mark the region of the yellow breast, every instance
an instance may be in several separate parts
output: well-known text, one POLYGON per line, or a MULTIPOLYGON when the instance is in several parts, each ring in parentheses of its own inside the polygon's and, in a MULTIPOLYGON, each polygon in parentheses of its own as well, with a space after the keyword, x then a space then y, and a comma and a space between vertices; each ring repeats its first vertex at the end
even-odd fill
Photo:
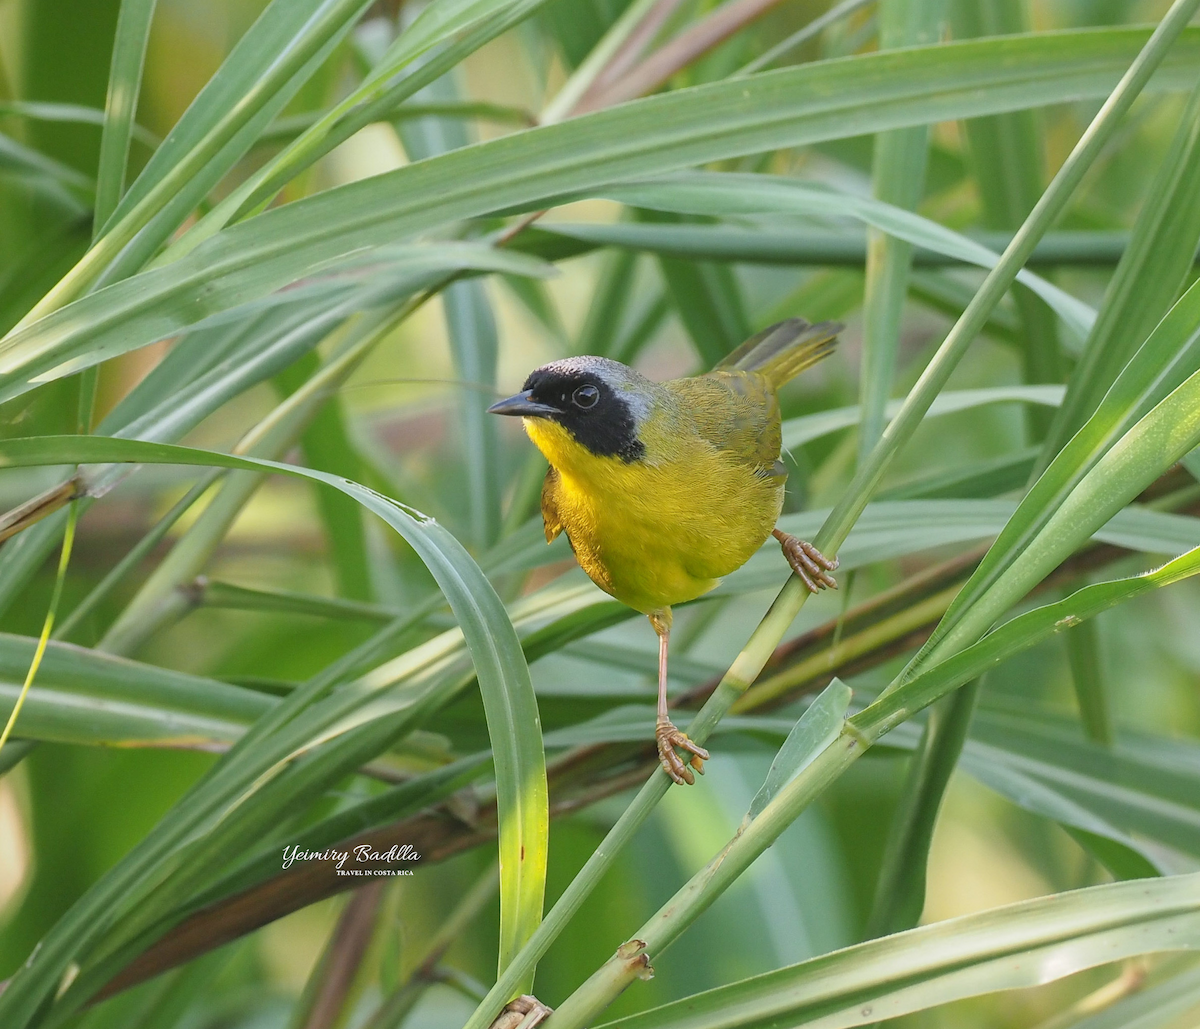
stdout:
POLYGON ((694 434, 682 433, 670 424, 646 425, 639 434, 646 446, 646 458, 633 462, 592 454, 557 423, 542 419, 525 419, 527 432, 555 469, 544 498, 547 523, 555 516, 568 536, 581 566, 602 589, 644 614, 690 600, 714 588, 720 579, 742 565, 764 542, 777 520, 783 500, 783 479, 758 476, 751 467, 694 434))

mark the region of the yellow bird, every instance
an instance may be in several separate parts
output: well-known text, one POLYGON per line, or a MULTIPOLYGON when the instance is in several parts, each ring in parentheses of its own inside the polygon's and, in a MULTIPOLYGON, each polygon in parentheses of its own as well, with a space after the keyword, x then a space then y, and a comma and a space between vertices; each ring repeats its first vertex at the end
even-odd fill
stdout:
POLYGON ((532 371, 519 394, 491 406, 490 413, 522 417, 526 432, 550 463, 540 498, 547 542, 565 531, 579 564, 602 590, 648 616, 659 638, 659 675, 656 738, 663 767, 675 782, 691 784, 709 754, 674 726, 668 716, 666 693, 671 606, 698 598, 747 561, 772 534, 779 541, 790 566, 812 592, 837 585, 829 573, 838 566, 809 544, 776 528, 784 499, 786 471, 780 460, 782 430, 777 388, 832 352, 841 325, 792 319, 774 325, 747 340, 708 374, 654 383, 623 363, 586 355, 554 362, 532 371), (686 763, 674 748, 686 750, 686 763))

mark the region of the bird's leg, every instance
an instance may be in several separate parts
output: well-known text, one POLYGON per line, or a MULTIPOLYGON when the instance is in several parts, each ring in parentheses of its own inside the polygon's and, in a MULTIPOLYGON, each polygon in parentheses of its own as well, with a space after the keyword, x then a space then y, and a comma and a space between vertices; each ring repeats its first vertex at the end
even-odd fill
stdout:
POLYGON ((837 589, 837 582, 829 573, 838 567, 838 561, 827 558, 813 545, 777 528, 772 530, 772 534, 780 543, 784 554, 794 572, 798 575, 810 592, 814 594, 827 587, 837 589))
POLYGON ((695 780, 692 769, 703 774, 703 760, 709 759, 709 752, 693 742, 672 723, 668 715, 667 700, 667 677, 668 645, 672 619, 670 608, 649 615, 651 623, 659 637, 659 678, 657 716, 655 735, 662 767, 675 783, 692 785, 695 780), (686 763, 676 752, 678 746, 688 753, 686 763))

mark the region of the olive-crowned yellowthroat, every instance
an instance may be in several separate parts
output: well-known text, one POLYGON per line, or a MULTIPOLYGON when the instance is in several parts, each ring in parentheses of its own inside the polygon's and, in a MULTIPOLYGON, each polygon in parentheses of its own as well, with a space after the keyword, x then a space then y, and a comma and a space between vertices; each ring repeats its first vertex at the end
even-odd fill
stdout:
POLYGON ((522 417, 527 433, 550 463, 540 499, 547 541, 565 531, 581 567, 602 590, 648 616, 660 640, 656 740, 664 769, 678 783, 692 783, 708 754, 673 725, 668 716, 666 693, 671 606, 699 597, 748 560, 772 534, 778 539, 790 566, 812 592, 837 585, 829 573, 838 566, 809 544, 776 528, 784 499, 786 471, 781 462, 781 418, 776 389, 832 352, 841 325, 792 319, 774 325, 747 340, 708 374, 654 383, 624 364, 594 356, 573 357, 540 367, 529 375, 521 392, 492 406, 489 412, 522 417), (674 750, 678 746, 687 753, 686 763, 674 750))

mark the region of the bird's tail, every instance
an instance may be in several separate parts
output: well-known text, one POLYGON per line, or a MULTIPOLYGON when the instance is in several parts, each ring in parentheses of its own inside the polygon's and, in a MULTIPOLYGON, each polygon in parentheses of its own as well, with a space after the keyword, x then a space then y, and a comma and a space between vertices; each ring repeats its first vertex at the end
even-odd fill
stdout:
POLYGON ((823 322, 814 326, 800 318, 791 318, 768 327, 745 341, 715 367, 721 369, 754 372, 764 376, 777 388, 789 381, 833 352, 836 346, 837 336, 844 326, 835 322, 823 322))

